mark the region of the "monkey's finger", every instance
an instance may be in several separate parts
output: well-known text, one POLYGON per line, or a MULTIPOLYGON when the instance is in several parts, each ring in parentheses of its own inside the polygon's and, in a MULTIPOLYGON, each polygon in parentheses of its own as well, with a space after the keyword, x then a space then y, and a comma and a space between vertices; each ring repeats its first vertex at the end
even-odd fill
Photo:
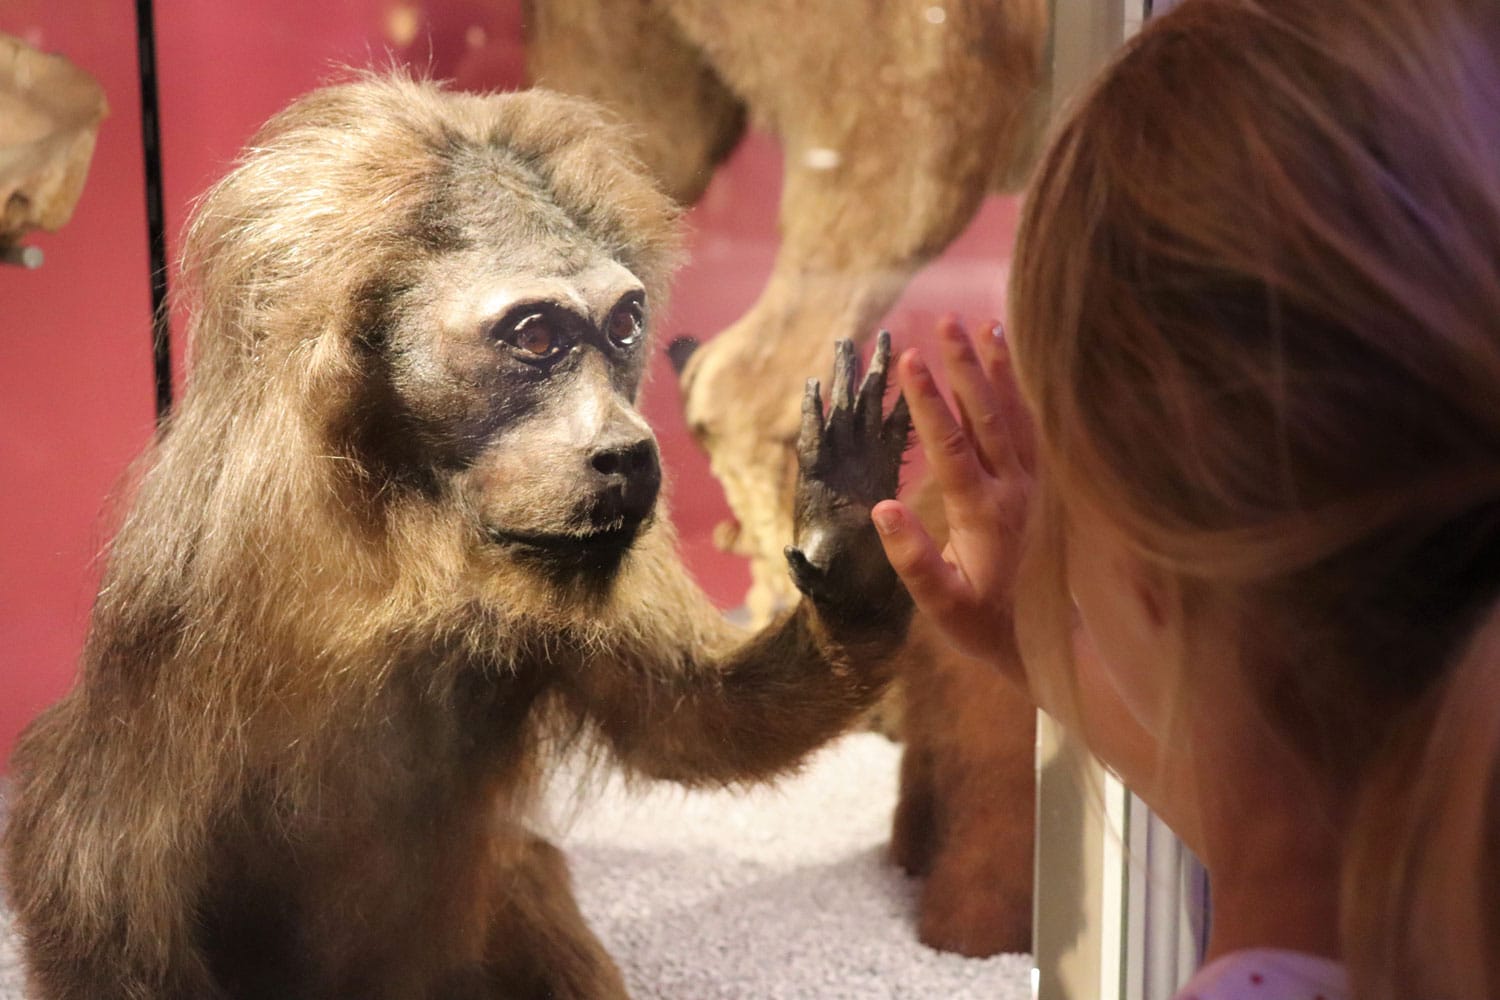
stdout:
POLYGON ((866 372, 855 405, 855 419, 861 433, 868 436, 876 435, 880 431, 884 396, 886 391, 891 347, 890 331, 882 330, 877 335, 876 344, 869 367, 866 372))
POLYGON ((841 339, 836 344, 835 361, 828 419, 828 430, 836 441, 844 439, 851 428, 854 387, 857 373, 857 359, 851 340, 841 339))
POLYGON ((808 469, 815 467, 821 455, 823 434, 823 405, 821 397, 819 379, 809 378, 806 382, 801 411, 801 421, 797 445, 798 454, 803 468, 808 469))
POLYGON ((700 345, 696 338, 690 335, 682 335, 673 339, 667 346, 665 350, 675 374, 681 375, 687 366, 688 362, 700 345))
POLYGON ((821 592, 824 582, 822 573, 805 555, 801 550, 794 546, 788 545, 783 549, 794 583, 801 593, 814 598, 821 592))
POLYGON ((911 444, 912 434, 912 424, 909 406, 903 393, 898 396, 881 429, 881 439, 888 463, 898 469, 903 456, 911 444))

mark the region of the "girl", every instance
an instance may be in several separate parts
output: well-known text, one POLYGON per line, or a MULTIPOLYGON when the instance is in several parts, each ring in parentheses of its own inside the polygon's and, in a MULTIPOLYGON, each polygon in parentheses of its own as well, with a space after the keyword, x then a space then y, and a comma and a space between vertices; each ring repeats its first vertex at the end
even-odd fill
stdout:
POLYGON ((950 322, 939 339, 959 412, 951 416, 921 359, 908 352, 898 370, 920 437, 944 492, 952 536, 941 555, 904 506, 888 501, 873 512, 888 555, 919 604, 957 645, 1008 670, 1178 829, 1208 867, 1215 902, 1208 960, 1183 997, 1463 998, 1500 996, 1500 401, 1500 4, 1490 0, 1189 0, 1141 32, 1064 123, 1039 167, 1018 238, 1011 292, 1012 337, 968 337, 950 322))

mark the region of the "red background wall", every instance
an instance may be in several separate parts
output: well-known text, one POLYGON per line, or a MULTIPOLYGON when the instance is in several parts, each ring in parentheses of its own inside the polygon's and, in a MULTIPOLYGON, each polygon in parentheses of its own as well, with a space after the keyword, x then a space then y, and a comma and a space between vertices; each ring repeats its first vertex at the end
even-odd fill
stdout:
MULTIPOLYGON (((153 432, 150 309, 133 5, 119 0, 8 0, 0 5, 0 30, 68 57, 100 79, 111 103, 87 186, 71 224, 60 233, 35 235, 48 260, 37 272, 0 267, 0 762, 26 721, 70 686, 98 573, 97 557, 109 529, 108 503, 123 472, 153 432)), ((519 0, 242 0, 156 0, 166 220, 172 252, 192 198, 223 172, 253 128, 288 100, 328 77, 338 65, 408 63, 469 88, 507 88, 522 83, 519 0)), ((657 330, 662 340, 686 331, 702 337, 726 326, 755 300, 775 252, 780 153, 769 138, 751 135, 689 216, 691 258, 677 282, 672 308, 657 330)), ((920 342, 940 312, 953 310, 977 320, 999 315, 1015 205, 995 198, 941 260, 920 275, 887 320, 900 346, 920 342)), ((708 534, 728 511, 703 459, 686 435, 670 370, 659 358, 645 405, 662 441, 686 558, 710 594, 725 608, 738 603, 748 577, 739 562, 714 550, 708 534)))

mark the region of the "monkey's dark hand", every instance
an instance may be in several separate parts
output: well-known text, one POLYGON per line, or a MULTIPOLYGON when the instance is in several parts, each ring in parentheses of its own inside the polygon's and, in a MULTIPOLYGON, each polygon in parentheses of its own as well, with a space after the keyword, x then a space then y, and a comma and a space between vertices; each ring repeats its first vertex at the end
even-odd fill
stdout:
POLYGON ((909 441, 911 424, 904 398, 899 398, 888 416, 882 414, 890 355, 890 334, 881 331, 869 369, 857 391, 858 360, 850 340, 837 342, 830 408, 825 420, 818 379, 808 379, 797 448, 799 471, 795 501, 795 543, 784 550, 797 587, 823 615, 851 625, 883 619, 900 628, 910 611, 910 598, 887 561, 871 523, 870 512, 875 502, 895 496, 902 457, 909 441))

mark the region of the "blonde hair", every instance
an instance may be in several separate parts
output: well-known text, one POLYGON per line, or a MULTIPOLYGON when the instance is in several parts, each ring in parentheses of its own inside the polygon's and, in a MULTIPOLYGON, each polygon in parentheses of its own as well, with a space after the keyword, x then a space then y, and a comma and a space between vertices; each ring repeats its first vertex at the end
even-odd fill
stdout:
POLYGON ((1226 601, 1256 626, 1241 652, 1264 716, 1350 807, 1341 935, 1359 997, 1488 997, 1500 988, 1500 768, 1500 126, 1500 6, 1484 0, 1190 0, 1146 27, 1063 123, 1041 163, 1019 233, 1011 299, 1017 372, 1038 424, 1043 480, 1025 587, 1049 627, 1025 641, 1028 650, 1058 649, 1069 620, 1061 550, 1065 505, 1079 499, 1106 511, 1142 558, 1196 596, 1226 601))

